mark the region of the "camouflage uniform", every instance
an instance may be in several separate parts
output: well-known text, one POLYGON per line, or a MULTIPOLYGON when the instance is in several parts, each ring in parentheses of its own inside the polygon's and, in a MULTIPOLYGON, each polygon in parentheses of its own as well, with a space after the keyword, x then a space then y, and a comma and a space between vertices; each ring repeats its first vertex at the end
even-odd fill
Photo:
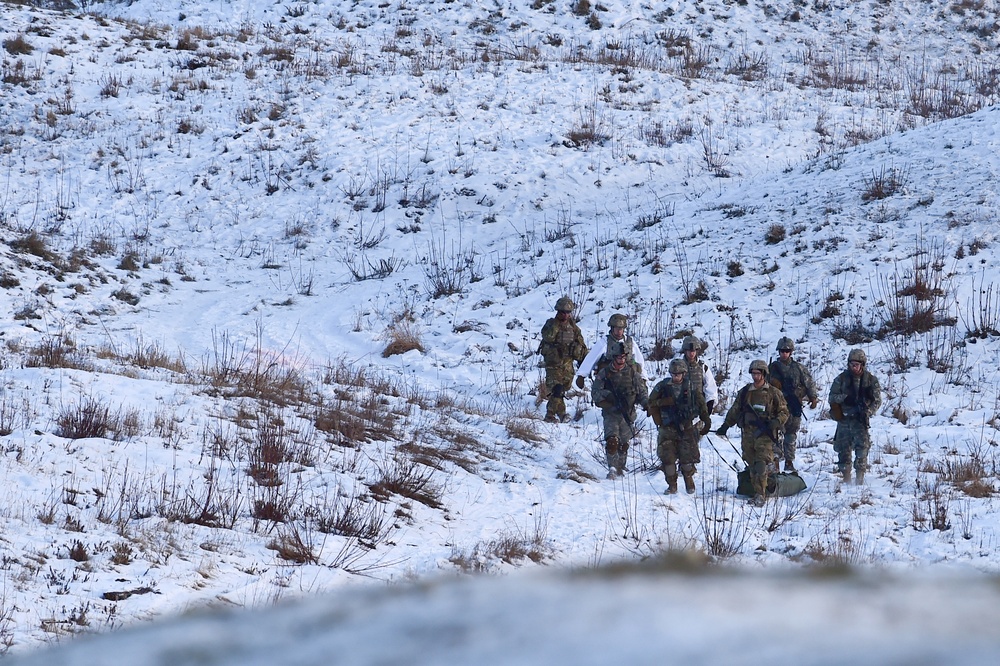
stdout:
POLYGON ((678 358, 687 364, 687 376, 695 390, 702 392, 710 413, 713 409, 718 396, 717 384, 708 367, 701 359, 701 354, 708 345, 693 335, 684 338, 681 347, 681 354, 678 358), (693 359, 687 355, 690 350, 696 352, 693 359))
MULTIPOLYGON (((807 400, 814 409, 818 398, 818 391, 810 372, 801 364, 790 357, 786 360, 779 356, 778 360, 772 361, 768 367, 770 383, 783 392, 789 412, 789 418, 784 427, 784 438, 775 444, 775 456, 784 460, 786 471, 794 471, 794 461, 796 450, 797 435, 800 428, 803 411, 803 402, 807 400)), ((782 338, 779 342, 778 349, 794 349, 792 342, 789 338, 782 338)))
MULTIPOLYGON (((546 373, 545 384, 545 394, 548 399, 546 410, 546 420, 568 420, 564 398, 565 392, 570 389, 574 374, 574 361, 578 364, 586 357, 588 350, 580 329, 571 315, 561 321, 558 317, 548 318, 541 331, 541 341, 539 349, 546 373)), ((576 306, 566 297, 557 300, 557 311, 571 313, 576 306)))
POLYGON ((611 362, 606 350, 616 342, 620 342, 625 345, 626 356, 637 364, 642 373, 645 361, 641 351, 631 336, 625 334, 628 318, 624 315, 617 313, 612 315, 609 321, 609 333, 603 338, 599 339, 578 367, 575 381, 577 388, 585 389, 585 377, 592 374, 596 375, 604 367, 611 362), (621 337, 616 337, 615 333, 616 327, 620 332, 621 337))
POLYGON ((877 378, 865 369, 866 359, 862 350, 856 349, 851 351, 848 358, 849 362, 860 361, 861 369, 859 373, 855 373, 849 368, 837 376, 832 383, 829 396, 832 417, 838 422, 833 443, 834 449, 838 455, 838 468, 846 481, 850 481, 852 466, 852 451, 854 456, 853 468, 857 473, 857 484, 863 483, 868 464, 868 456, 871 444, 869 431, 871 418, 881 406, 881 389, 877 378))
MULTIPOLYGON (((648 392, 646 383, 638 366, 626 358, 623 366, 619 367, 613 362, 601 370, 596 376, 591 389, 593 403, 602 409, 603 422, 609 478, 624 472, 630 442, 634 435, 634 424, 636 417, 636 405, 647 407, 648 392)), ((610 348, 621 350, 623 345, 618 343, 610 348)))
POLYGON ((769 467, 773 460, 773 444, 779 439, 781 430, 789 415, 788 408, 781 392, 766 381, 767 365, 763 360, 756 360, 751 365, 751 370, 759 369, 764 375, 764 384, 758 388, 752 383, 745 386, 738 392, 717 433, 724 437, 729 427, 736 425, 741 428, 742 457, 748 468, 755 494, 754 501, 760 505, 767 496, 767 486, 769 467))
POLYGON ((692 494, 695 490, 693 478, 696 471, 696 464, 700 462, 699 442, 701 435, 707 432, 710 425, 710 416, 702 391, 695 388, 688 373, 680 368, 686 368, 686 364, 678 358, 671 363, 671 375, 677 372, 683 372, 685 378, 677 384, 671 376, 657 383, 649 397, 647 411, 658 427, 657 454, 661 462, 661 467, 668 485, 667 494, 677 493, 678 461, 685 480, 686 491, 692 494), (696 417, 702 422, 701 431, 692 424, 696 417))

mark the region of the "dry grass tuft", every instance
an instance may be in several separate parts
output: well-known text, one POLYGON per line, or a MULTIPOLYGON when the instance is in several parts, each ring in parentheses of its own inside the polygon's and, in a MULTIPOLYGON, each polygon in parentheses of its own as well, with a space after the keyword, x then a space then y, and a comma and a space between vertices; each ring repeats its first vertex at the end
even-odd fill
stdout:
POLYGON ((390 326, 386 332, 386 336, 388 343, 381 353, 384 359, 394 355, 404 354, 415 349, 423 354, 425 350, 415 325, 407 319, 402 320, 390 326))

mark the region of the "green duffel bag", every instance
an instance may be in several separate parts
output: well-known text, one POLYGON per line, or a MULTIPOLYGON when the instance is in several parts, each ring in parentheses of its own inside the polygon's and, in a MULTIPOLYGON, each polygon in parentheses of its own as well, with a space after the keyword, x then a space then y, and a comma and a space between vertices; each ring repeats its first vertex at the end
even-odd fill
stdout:
MULTIPOLYGON (((802 478, 796 472, 781 472, 774 474, 770 474, 768 478, 767 491, 768 496, 784 497, 794 495, 805 490, 807 486, 802 478)), ((750 497, 755 494, 751 483, 749 470, 745 468, 737 474, 738 479, 737 494, 750 497)))

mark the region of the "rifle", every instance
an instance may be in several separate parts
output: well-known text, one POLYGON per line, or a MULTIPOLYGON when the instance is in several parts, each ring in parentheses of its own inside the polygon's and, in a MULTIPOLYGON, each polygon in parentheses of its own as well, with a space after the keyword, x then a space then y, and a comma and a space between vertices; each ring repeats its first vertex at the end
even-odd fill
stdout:
POLYGON ((624 401, 621 396, 610 382, 609 383, 605 375, 605 385, 611 393, 614 402, 614 406, 619 413, 623 418, 629 427, 631 434, 631 438, 635 438, 636 434, 634 426, 625 408, 624 401))
POLYGON ((845 413, 845 416, 854 414, 856 409, 856 415, 858 419, 866 429, 870 427, 870 416, 867 409, 868 405, 863 386, 858 386, 858 392, 855 396, 855 404, 850 406, 851 411, 845 413))
MULTIPOLYGON (((787 381, 787 377, 784 373, 783 367, 780 372, 772 373, 781 377, 776 377, 772 376, 770 383, 782 391, 791 414, 797 416, 801 416, 804 412, 802 401, 795 393, 795 387, 791 383, 787 381)), ((779 368, 782 364, 779 362, 774 365, 779 368)))
POLYGON ((861 392, 859 387, 859 392, 857 408, 859 411, 859 419, 866 429, 870 428, 870 416, 867 409, 867 402, 861 392))

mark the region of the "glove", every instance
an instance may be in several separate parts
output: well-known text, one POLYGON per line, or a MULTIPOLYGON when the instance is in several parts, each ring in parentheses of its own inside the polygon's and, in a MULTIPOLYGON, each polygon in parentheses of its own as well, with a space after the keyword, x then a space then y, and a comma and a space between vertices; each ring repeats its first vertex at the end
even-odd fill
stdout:
POLYGON ((579 374, 576 378, 575 383, 578 389, 585 389, 585 380, 583 376, 579 374))
POLYGON ((645 401, 642 401, 638 402, 639 407, 640 407, 648 413, 648 402, 644 400, 645 401))
POLYGON ((818 399, 816 398, 812 398, 809 403, 811 409, 816 409, 818 404, 818 399))
POLYGON ((706 402, 707 409, 710 414, 713 413, 714 409, 715 402, 714 400, 710 400, 706 402))
POLYGON ((564 397, 565 391, 563 384, 557 384, 553 386, 551 393, 551 397, 560 398, 564 397))
POLYGON ((715 431, 718 436, 725 437, 727 436, 728 427, 723 425, 724 426, 721 426, 715 431))
POLYGON ((700 435, 704 436, 708 434, 711 430, 711 422, 707 420, 702 420, 701 423, 700 435))

